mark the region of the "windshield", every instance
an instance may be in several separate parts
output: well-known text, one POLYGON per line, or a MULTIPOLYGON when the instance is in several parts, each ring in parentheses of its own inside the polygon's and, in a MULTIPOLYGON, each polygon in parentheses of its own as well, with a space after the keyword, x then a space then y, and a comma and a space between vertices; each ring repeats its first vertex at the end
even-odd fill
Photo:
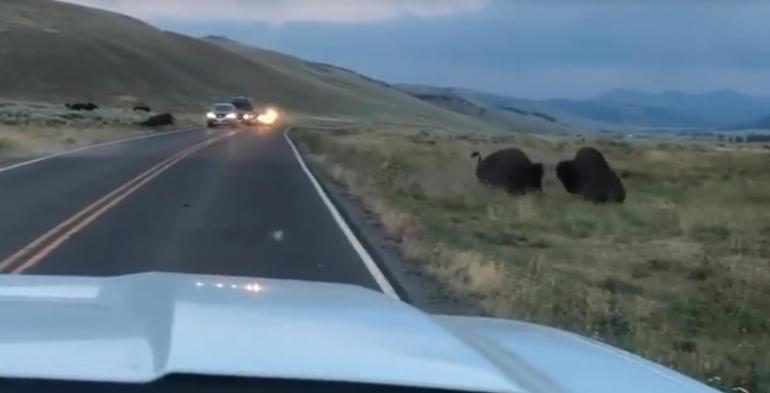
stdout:
POLYGON ((233 105, 227 104, 219 104, 214 106, 213 108, 215 112, 232 112, 236 109, 233 105))
POLYGON ((251 111, 253 108, 251 104, 250 101, 243 99, 238 99, 240 100, 235 100, 232 102, 235 107, 239 110, 251 111))
POLYGON ((53 376, 58 378, 148 381, 161 369, 262 377, 290 376, 359 378, 454 390, 470 389, 460 379, 476 375, 470 390, 532 390, 521 375, 536 375, 555 386, 602 392, 670 392, 675 382, 733 393, 770 391, 770 1, 666 0, 0 0, 0 377, 53 376), (592 346, 573 347, 561 334, 534 327, 545 326, 590 338, 661 365, 660 369, 620 360, 592 346), (320 357, 289 360, 288 346, 304 343, 320 357), (404 361, 408 359, 432 359, 431 367, 404 361), (661 370, 672 378, 648 375, 661 370))

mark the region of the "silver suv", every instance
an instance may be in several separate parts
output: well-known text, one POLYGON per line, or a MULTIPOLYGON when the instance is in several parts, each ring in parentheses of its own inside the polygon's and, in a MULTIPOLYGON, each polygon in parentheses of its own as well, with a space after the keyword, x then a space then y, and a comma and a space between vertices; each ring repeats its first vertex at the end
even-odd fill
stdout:
POLYGON ((239 123, 238 116, 238 111, 234 105, 230 103, 217 103, 212 105, 211 109, 207 114, 207 127, 213 127, 221 125, 231 126, 235 126, 239 123))

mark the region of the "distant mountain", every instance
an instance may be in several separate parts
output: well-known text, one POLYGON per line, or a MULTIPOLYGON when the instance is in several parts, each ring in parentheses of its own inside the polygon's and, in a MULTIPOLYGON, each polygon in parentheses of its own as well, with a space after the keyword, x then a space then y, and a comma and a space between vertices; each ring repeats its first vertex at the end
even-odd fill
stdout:
POLYGON ((770 99, 753 97, 729 90, 720 90, 702 94, 687 93, 678 91, 668 91, 661 93, 648 93, 627 89, 617 89, 606 92, 595 98, 582 100, 564 99, 531 100, 460 88, 441 88, 417 85, 398 85, 397 87, 412 93, 418 92, 437 91, 470 101, 477 105, 525 117, 539 117, 544 120, 553 119, 561 123, 579 127, 606 128, 618 127, 627 128, 720 128, 742 124, 754 124, 759 117, 770 113, 770 99))
POLYGON ((760 119, 754 123, 754 126, 759 129, 770 129, 770 115, 769 115, 760 119))
MULTIPOLYGON (((462 88, 442 88, 420 85, 397 85, 397 87, 414 95, 439 94, 454 97, 454 101, 466 100, 477 107, 485 107, 487 116, 504 111, 508 117, 514 117, 519 121, 526 119, 540 123, 560 124, 562 128, 566 126, 586 128, 605 128, 617 126, 672 127, 702 126, 704 124, 699 119, 684 115, 662 108, 642 105, 613 102, 604 102, 596 100, 571 100, 565 99, 531 100, 500 95, 462 88)), ((446 108, 447 102, 432 102, 452 111, 457 108, 446 108)), ((472 111, 480 112, 478 108, 472 111)))
POLYGON ((549 99, 541 102, 556 111, 566 112, 576 116, 595 121, 625 126, 664 127, 695 127, 708 126, 707 122, 697 117, 685 114, 663 107, 633 103, 597 100, 587 100, 549 99))
POLYGON ((724 130, 729 131, 733 130, 737 131, 750 130, 770 130, 770 115, 767 115, 756 120, 749 122, 742 123, 727 127, 724 128, 724 130))
POLYGON ((649 93, 628 89, 613 89, 599 96, 596 100, 605 103, 610 102, 659 107, 679 113, 694 119, 700 119, 703 123, 713 126, 724 126, 748 121, 770 113, 770 98, 764 98, 754 97, 731 90, 718 90, 699 94, 672 90, 656 93, 649 93))
POLYGON ((450 111, 468 116, 499 128, 515 132, 547 133, 551 134, 568 132, 570 127, 566 126, 558 117, 528 106, 521 108, 519 106, 520 102, 500 96, 488 95, 484 93, 466 89, 446 88, 423 85, 414 85, 400 84, 395 87, 419 99, 450 111))

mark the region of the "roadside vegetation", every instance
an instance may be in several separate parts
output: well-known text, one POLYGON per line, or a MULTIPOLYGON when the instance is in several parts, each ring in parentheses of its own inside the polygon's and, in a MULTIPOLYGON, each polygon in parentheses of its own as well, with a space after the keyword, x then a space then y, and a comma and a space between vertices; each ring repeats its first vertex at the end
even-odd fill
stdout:
POLYGON ((475 299, 487 315, 514 318, 548 324, 594 337, 670 366, 721 389, 742 388, 754 393, 770 389, 770 153, 744 151, 721 151, 705 145, 658 144, 651 142, 633 144, 610 140, 590 140, 585 143, 600 149, 623 179, 629 196, 625 204, 599 206, 567 194, 553 173, 557 160, 570 158, 581 145, 576 139, 563 137, 465 135, 419 127, 371 126, 361 127, 346 126, 341 132, 315 125, 293 133, 306 157, 321 167, 377 216, 387 234, 398 242, 402 256, 416 273, 430 276, 448 289, 449 298, 475 299), (544 194, 517 198, 479 185, 474 175, 475 163, 468 155, 476 149, 486 155, 502 147, 521 147, 533 160, 545 163, 544 194))
MULTIPOLYGON (((136 125, 151 115, 143 112, 135 113, 131 109, 111 108, 102 108, 92 111, 71 111, 62 104, 0 100, 0 162, 34 156, 134 135, 159 131, 144 128, 136 125)), ((178 126, 183 127, 200 123, 200 115, 176 115, 178 126)))

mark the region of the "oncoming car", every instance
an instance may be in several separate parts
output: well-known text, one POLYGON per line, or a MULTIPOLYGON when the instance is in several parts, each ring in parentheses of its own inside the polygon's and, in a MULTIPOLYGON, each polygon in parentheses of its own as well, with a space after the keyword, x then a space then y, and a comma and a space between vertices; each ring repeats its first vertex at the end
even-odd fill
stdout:
POLYGON ((231 126, 236 126, 238 123, 238 113, 236 108, 233 104, 227 103, 218 103, 213 105, 210 111, 206 115, 208 128, 222 125, 231 126))
POLYGON ((255 112, 254 107, 250 99, 246 97, 236 97, 231 100, 231 104, 236 108, 238 119, 241 122, 247 125, 252 125, 256 124, 256 119, 257 115, 255 112))

